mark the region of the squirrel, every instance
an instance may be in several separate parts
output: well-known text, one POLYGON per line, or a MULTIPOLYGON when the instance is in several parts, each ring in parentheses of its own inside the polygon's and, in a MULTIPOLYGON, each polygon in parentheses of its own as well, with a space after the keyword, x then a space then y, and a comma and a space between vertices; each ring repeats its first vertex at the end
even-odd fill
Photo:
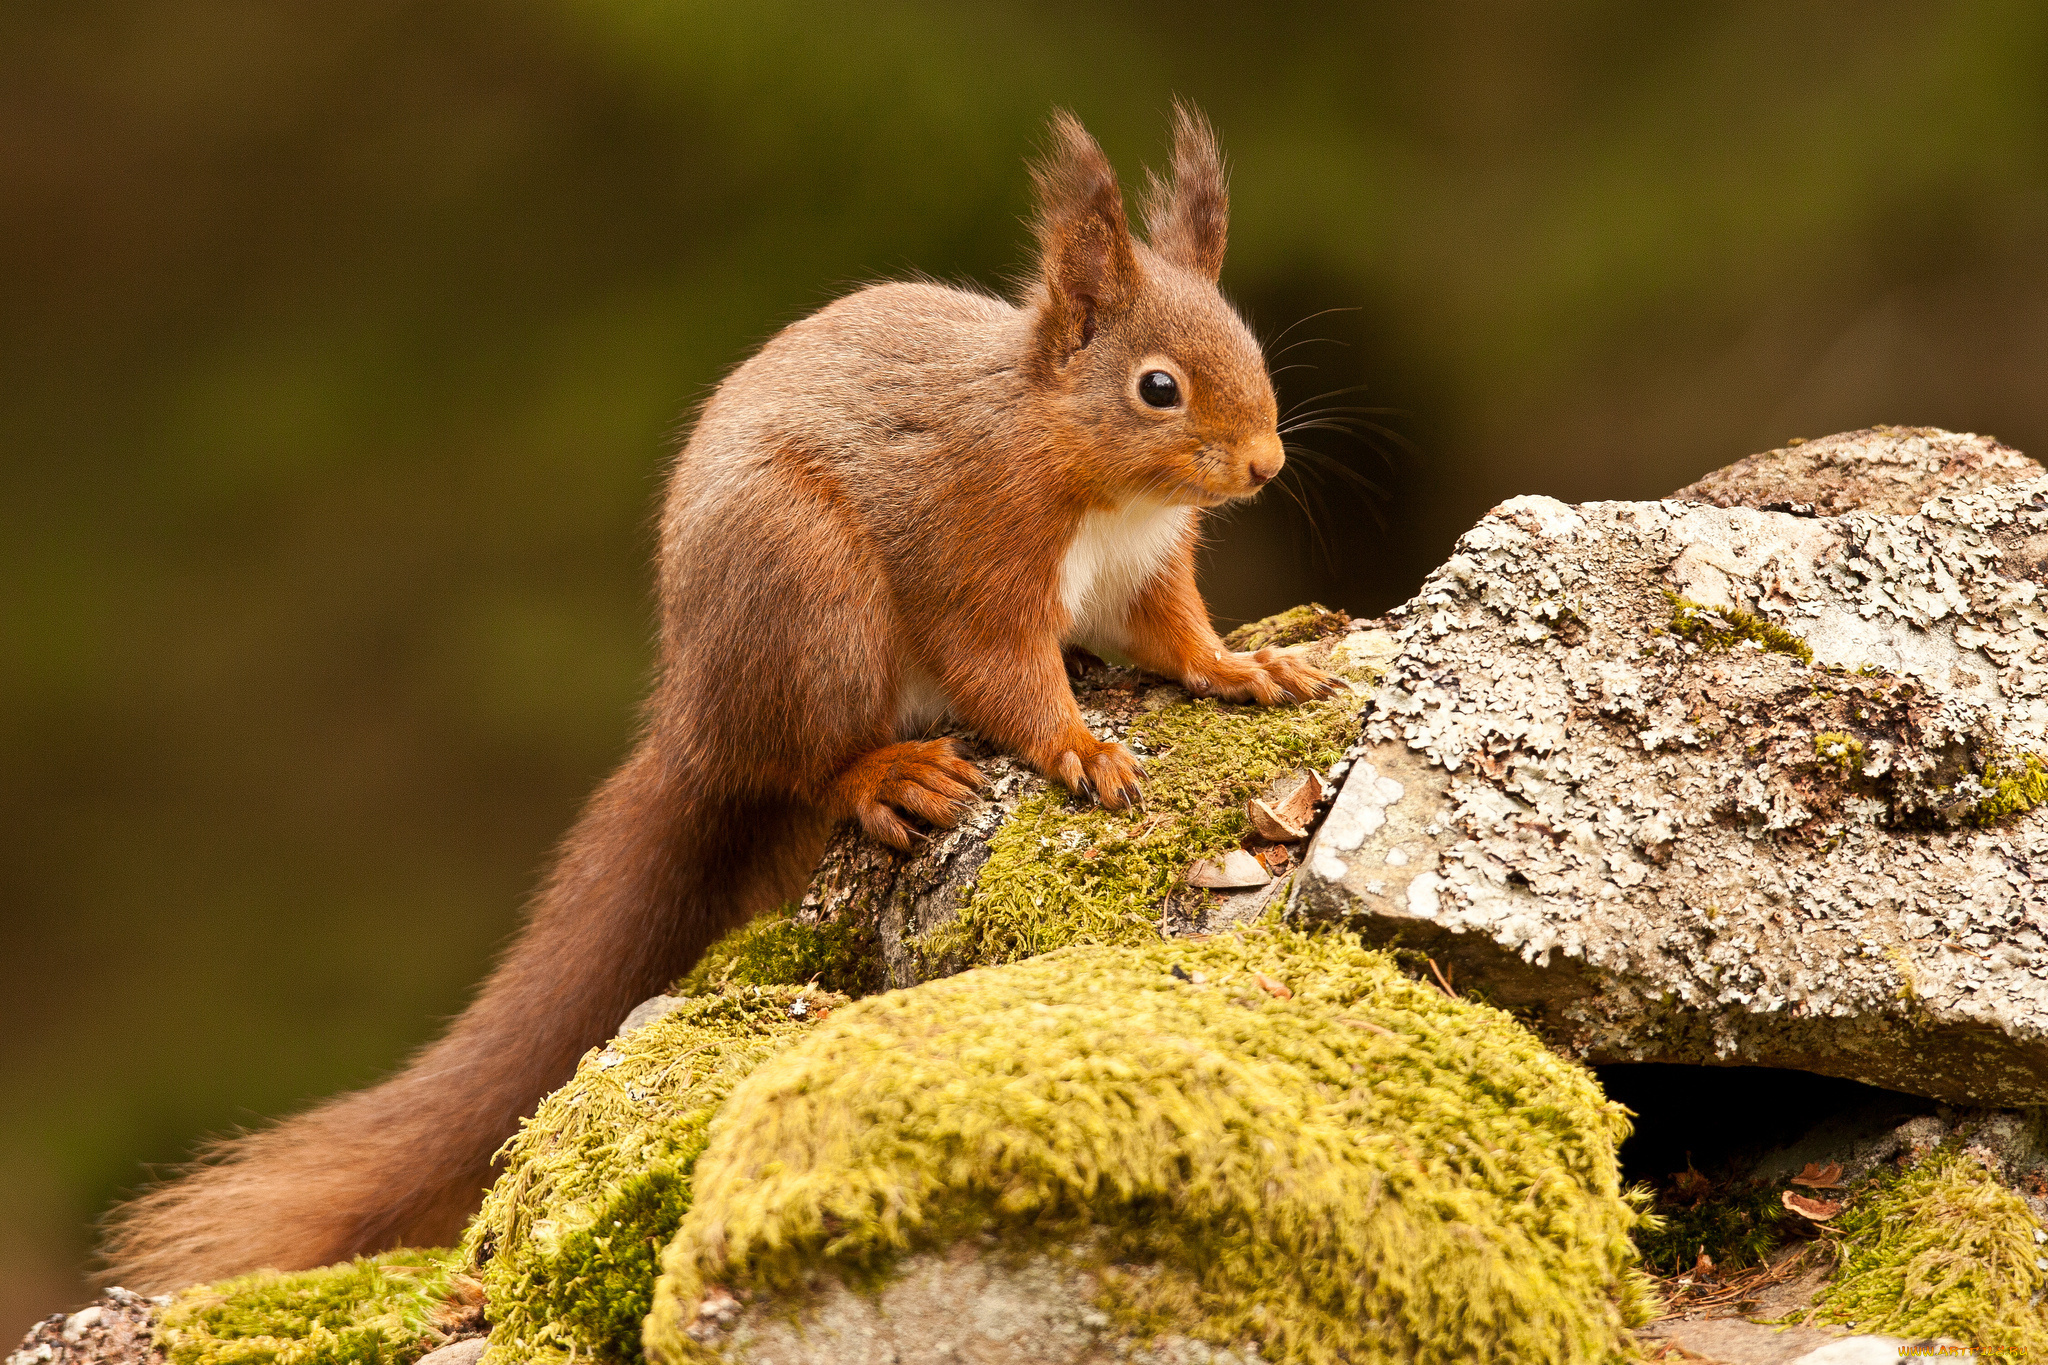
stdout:
POLYGON ((911 850, 921 825, 950 828, 976 799, 980 773, 949 739, 921 737, 948 714, 1082 796, 1119 809, 1138 798, 1141 764, 1125 746, 1091 735, 1068 683, 1063 647, 1115 654, 1202 695, 1272 704, 1326 694, 1338 684, 1290 652, 1226 650, 1197 591, 1193 562, 1202 510, 1255 495, 1284 465, 1274 392, 1258 340, 1217 288, 1227 233, 1226 171, 1210 124, 1189 105, 1175 105, 1171 179, 1150 175, 1145 241, 1132 236, 1118 179, 1102 149, 1069 112, 1056 112, 1035 176, 1037 264, 1018 301, 924 281, 869 285, 786 327, 717 386, 674 463, 659 524, 659 669, 635 749, 594 795, 563 843, 522 928, 465 1012, 389 1080, 212 1147, 187 1173, 115 1211, 105 1252, 114 1279, 152 1293, 259 1268, 301 1270, 403 1245, 451 1245, 482 1200, 499 1146, 638 1001, 670 988, 723 933, 800 893, 835 825, 851 820, 884 845, 911 850))

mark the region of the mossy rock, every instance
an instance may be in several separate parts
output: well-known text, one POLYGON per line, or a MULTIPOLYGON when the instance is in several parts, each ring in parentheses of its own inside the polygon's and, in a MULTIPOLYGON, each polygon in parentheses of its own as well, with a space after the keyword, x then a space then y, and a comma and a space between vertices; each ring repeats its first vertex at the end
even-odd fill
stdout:
POLYGON ((1308 603, 1238 627, 1224 637, 1225 646, 1236 651, 1255 651, 1263 648, 1296 646, 1333 635, 1350 628, 1352 621, 1349 615, 1340 609, 1330 609, 1318 603, 1308 603))
POLYGON ((1132 720, 1128 736, 1150 765, 1146 804, 1136 810, 1110 811, 1051 786, 1024 801, 989 843, 989 856, 959 917, 920 944, 926 959, 996 966, 1068 946, 1136 946, 1160 941, 1161 908, 1172 895, 1201 895, 1185 887, 1184 876, 1196 861, 1237 849, 1251 828, 1246 805, 1272 781, 1298 768, 1329 769, 1355 735, 1358 702, 1346 693, 1336 698, 1295 707, 1256 708, 1200 699, 1174 704, 1132 720))
POLYGON ((734 1089, 696 1166, 696 1199, 666 1251, 645 1342, 660 1362, 718 1358, 686 1332, 712 1288, 800 1308, 818 1272, 872 1288, 910 1255, 991 1231, 1009 1249, 1061 1249, 1083 1256, 1102 1291, 1099 1307, 1133 1337, 1168 1329, 1223 1346, 1257 1340, 1265 1360, 1590 1362, 1628 1359, 1631 1327, 1649 1307, 1628 1235, 1640 1216, 1619 1189, 1614 1150, 1629 1125, 1585 1070, 1556 1056, 1509 1016, 1418 984, 1348 936, 1265 929, 1198 942, 1068 950, 872 998, 844 1010, 734 1089))
POLYGON ((869 994, 883 986, 871 925, 855 923, 816 923, 797 917, 789 906, 757 917, 717 940, 674 990, 682 996, 701 996, 735 988, 807 986, 812 984, 851 998, 869 994))
POLYGON ((1185 884, 1192 865, 1241 847, 1252 833, 1247 804, 1304 768, 1327 771, 1356 739, 1365 700, 1393 646, 1386 633, 1350 629, 1345 615, 1307 606, 1241 628, 1253 637, 1296 639, 1308 659, 1349 684, 1328 698, 1271 707, 1199 697, 1132 669, 1093 669, 1075 685, 1083 712, 1099 735, 1125 741, 1146 763, 1144 802, 1136 808, 1113 812, 1042 778, 1011 758, 983 749, 979 758, 993 790, 960 831, 938 834, 907 861, 850 832, 835 841, 804 905, 752 923, 713 947, 684 990, 720 981, 787 985, 812 980, 858 995, 1077 945, 1112 946, 1157 943, 1169 912, 1182 927, 1204 927, 1217 898, 1185 884))
POLYGON ((2018 1195, 2008 1189, 1969 1151, 1945 1144, 1903 1172, 1885 1173, 1860 1190, 1834 1223, 1841 1235, 1836 1276, 1815 1304, 1817 1320, 1853 1326, 1857 1331, 1913 1338, 1945 1337, 1971 1344, 1981 1358, 2017 1363, 2048 1360, 2048 1275, 2042 1263, 2041 1226, 2018 1195))
POLYGON ((586 1055, 571 1080, 547 1098, 502 1152, 505 1169, 464 1238, 463 1258, 484 1283, 491 1326, 491 1360, 554 1361, 581 1357, 629 1361, 639 1355, 642 1320, 650 1309, 658 1251, 673 1235, 691 1200, 694 1167, 704 1147, 711 1117, 733 1087, 756 1067, 846 1003, 842 995, 801 987, 741 987, 727 984, 586 1055))
POLYGON ((438 1325, 454 1294, 460 1260, 453 1251, 403 1249, 322 1269, 289 1273, 261 1271, 216 1284, 196 1286, 180 1292, 159 1316, 154 1340, 171 1365, 408 1365, 444 1339, 438 1325))

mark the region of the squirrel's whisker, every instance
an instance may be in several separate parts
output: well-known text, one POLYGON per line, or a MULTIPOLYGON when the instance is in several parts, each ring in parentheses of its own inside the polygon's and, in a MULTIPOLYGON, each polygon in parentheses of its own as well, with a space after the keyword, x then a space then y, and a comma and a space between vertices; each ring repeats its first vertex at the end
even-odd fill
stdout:
POLYGON ((1300 339, 1273 353, 1270 359, 1276 359, 1292 350, 1302 346, 1313 344, 1331 344, 1346 348, 1350 348, 1351 343, 1336 338, 1318 337, 1300 339))
POLYGON ((1366 384, 1358 384, 1305 397, 1294 404, 1281 415, 1283 421, 1308 404, 1321 402, 1325 400, 1367 390, 1373 386, 1366 384))
POLYGON ((1284 329, 1268 343, 1269 346, 1276 345, 1296 328, 1321 317, 1343 312, 1362 311, 1363 305, 1329 307, 1310 314, 1298 320, 1284 329))

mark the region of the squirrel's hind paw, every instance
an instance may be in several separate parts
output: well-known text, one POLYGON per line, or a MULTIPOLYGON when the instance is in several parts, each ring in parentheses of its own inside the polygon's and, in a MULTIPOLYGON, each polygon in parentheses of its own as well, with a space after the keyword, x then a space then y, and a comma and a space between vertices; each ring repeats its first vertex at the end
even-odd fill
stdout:
POLYGON ((876 749, 858 759, 834 782, 827 811, 836 819, 854 818, 871 837, 901 852, 911 852, 920 834, 902 818, 907 815, 939 829, 953 828, 972 804, 983 782, 979 771, 949 739, 899 742, 876 749))

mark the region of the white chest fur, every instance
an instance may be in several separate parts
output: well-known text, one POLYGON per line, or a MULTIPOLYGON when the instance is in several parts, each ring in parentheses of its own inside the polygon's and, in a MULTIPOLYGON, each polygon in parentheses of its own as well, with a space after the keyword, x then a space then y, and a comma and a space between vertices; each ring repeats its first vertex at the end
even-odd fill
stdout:
MULTIPOLYGON (((1125 617, 1132 600, 1166 564, 1190 529, 1195 512, 1192 507, 1144 502, 1107 512, 1085 514, 1060 565, 1061 601, 1070 618, 1065 641, 1120 654, 1126 644, 1125 617)), ((920 669, 906 666, 899 683, 896 720, 898 737, 907 738, 926 733, 929 727, 948 713, 950 702, 937 682, 920 669)))
POLYGON ((1069 642, 1121 651, 1125 642, 1125 618, 1132 600, 1160 572, 1188 532, 1194 508, 1139 500, 1114 511, 1091 511, 1083 516, 1061 564, 1060 593, 1071 622, 1065 636, 1069 642))

